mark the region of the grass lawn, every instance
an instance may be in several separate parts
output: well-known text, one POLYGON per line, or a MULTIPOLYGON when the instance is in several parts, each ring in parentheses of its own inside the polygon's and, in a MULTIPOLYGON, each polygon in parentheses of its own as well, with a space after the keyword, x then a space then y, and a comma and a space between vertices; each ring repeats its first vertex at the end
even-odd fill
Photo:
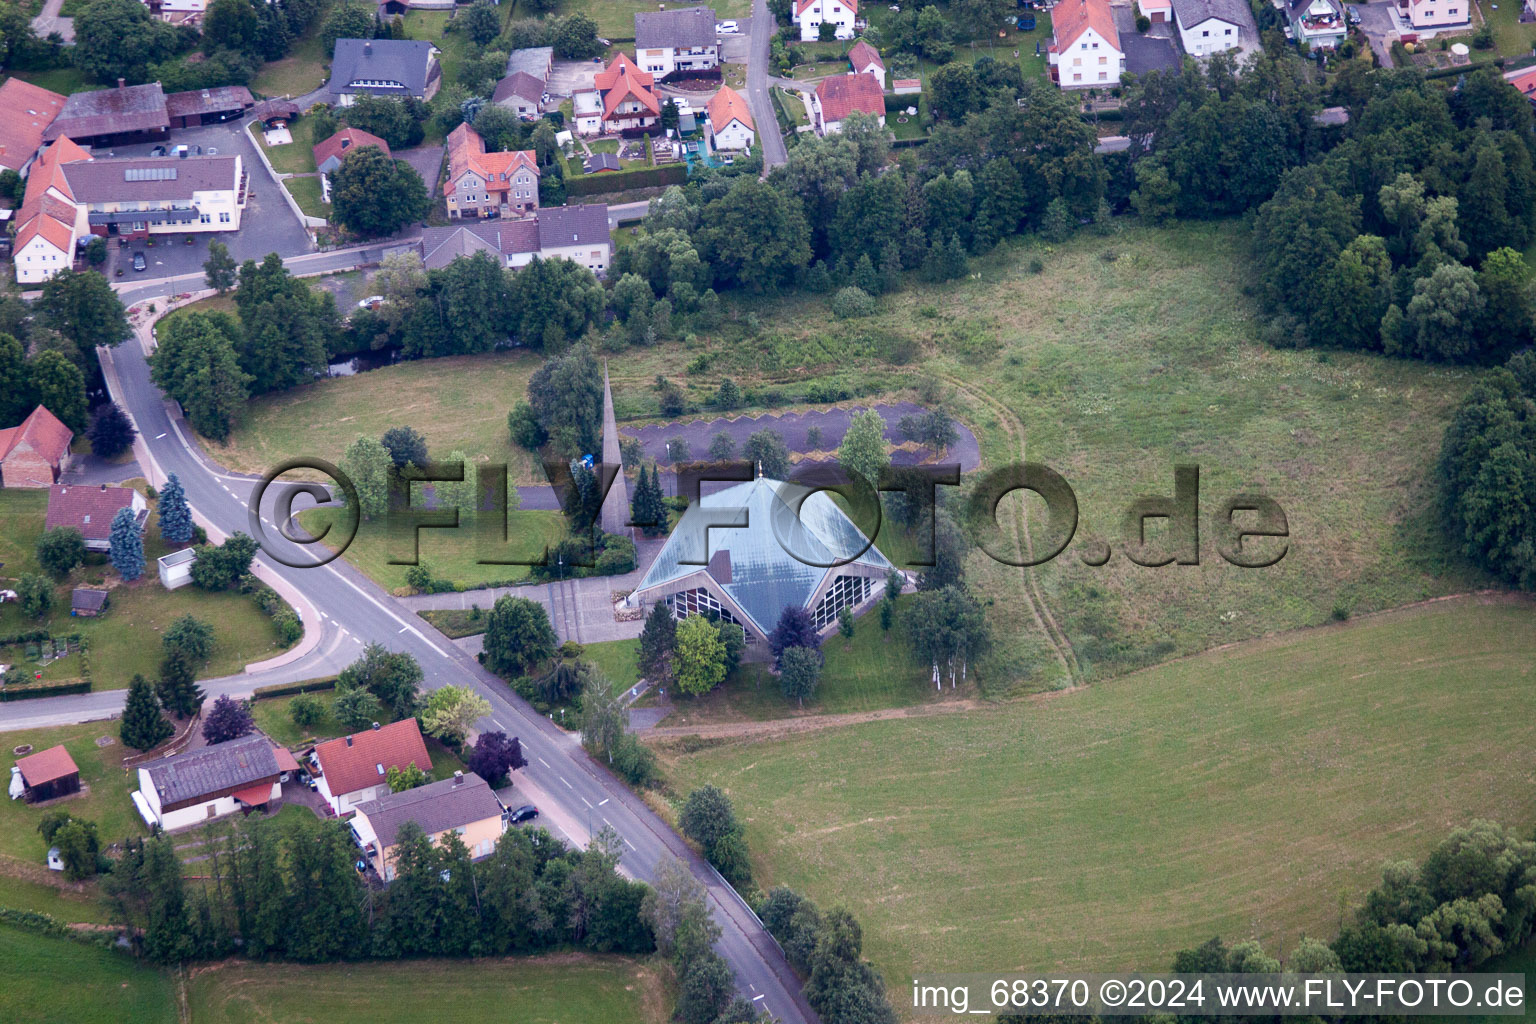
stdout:
MULTIPOLYGON (((1481 19, 1493 28, 1496 54, 1507 57, 1522 57, 1531 55, 1533 46, 1536 42, 1536 23, 1520 23, 1519 18, 1523 4, 1507 1, 1498 4, 1497 9, 1487 0, 1477 0, 1475 4, 1481 19)), ((1488 53, 1473 50, 1471 57, 1473 61, 1485 59, 1488 53)), ((1478 25, 1478 19, 1474 16, 1473 29, 1478 25)), ((1452 40, 1466 42, 1465 38, 1452 40)), ((1432 47, 1436 44, 1431 40, 1432 47)))
POLYGON ((317 89, 326 79, 331 52, 324 47, 321 32, 327 17, 330 0, 322 0, 322 8, 302 37, 291 45, 288 57, 264 64, 251 83, 251 89, 259 95, 297 97, 317 89))
POLYGON ((639 678, 638 664, 639 642, 638 638, 583 644, 583 659, 591 663, 614 684, 614 692, 626 690, 635 684, 639 678))
POLYGON ((478 618, 472 610, 456 609, 429 609, 418 613, 447 637, 454 639, 485 633, 487 627, 489 607, 482 607, 478 618))
POLYGON ((292 174, 311 173, 316 171, 312 149, 315 143, 313 118, 301 117, 290 122, 289 129, 293 139, 292 143, 271 147, 267 146, 263 132, 258 129, 252 129, 258 144, 265 152, 274 169, 279 172, 292 174))
POLYGON ((281 183, 293 197, 303 212, 310 217, 329 219, 331 212, 331 205, 322 201, 323 190, 321 180, 317 175, 313 177, 296 177, 283 179, 281 183))
MULTIPOLYGON (((634 14, 641 12, 653 12, 678 6, 651 0, 564 0, 554 13, 563 16, 580 11, 596 20, 599 36, 613 40, 633 40, 635 35, 634 14)), ((718 20, 747 18, 751 12, 751 0, 717 0, 712 5, 718 20)), ((524 16, 520 12, 515 16, 524 16)))
POLYGON ((137 786, 136 777, 121 766, 123 757, 139 753, 120 744, 117 722, 102 721, 67 726, 0 733, 6 767, 18 756, 11 752, 20 745, 31 745, 34 752, 63 743, 80 770, 82 793, 43 809, 23 802, 6 800, 0 808, 0 856, 42 867, 48 850, 36 828, 46 811, 55 807, 69 811, 70 815, 97 822, 99 838, 103 846, 145 833, 143 822, 134 809, 129 793, 137 786), (113 742, 98 747, 97 740, 109 736, 113 742))
MULTIPOLYGON (((198 670, 202 678, 238 673, 246 664, 280 652, 275 628, 249 597, 236 593, 208 593, 189 586, 170 592, 160 586, 153 561, 168 550, 159 537, 157 518, 153 511, 145 532, 146 574, 133 584, 123 584, 104 556, 94 555, 56 588, 54 608, 43 621, 26 617, 17 603, 0 604, 0 634, 12 634, 46 625, 56 636, 78 631, 89 639, 94 689, 125 688, 135 672, 154 679, 162 656, 158 636, 177 618, 190 613, 214 627, 216 646, 211 659, 198 670), (70 590, 79 585, 104 585, 113 591, 108 612, 96 619, 73 618, 70 614, 70 590)), ((0 491, 0 580, 38 571, 34 550, 43 529, 48 495, 46 491, 12 489, 0 491)), ((78 678, 79 656, 71 655, 52 664, 44 673, 47 680, 78 678)))
POLYGON ((66 96, 72 93, 106 87, 91 81, 80 69, 72 67, 65 67, 40 71, 15 71, 14 76, 35 85, 66 96))
POLYGON ((1498 818, 1525 833, 1536 819, 1527 754, 1536 732, 1536 607, 1529 602, 1456 600, 1212 652, 1110 682, 975 712, 871 723, 667 757, 672 786, 679 794, 707 781, 726 789, 746 824, 758 885, 789 884, 828 906, 847 904, 864 925, 865 951, 897 990, 914 971, 1166 969, 1174 951, 1218 934, 1231 941, 1256 936, 1272 951, 1291 948, 1303 934, 1332 938, 1341 914, 1375 884, 1386 860, 1419 858, 1452 828, 1476 817, 1498 818))
MULTIPOLYGON (((481 550, 473 525, 466 523, 456 530, 422 530, 419 535, 419 559, 430 566, 435 579, 446 579, 468 587, 503 584, 527 576, 528 565, 480 564, 481 550)), ((407 564, 390 564, 393 551, 409 556, 411 546, 408 532, 393 546, 383 519, 363 522, 356 537, 342 556, 384 588, 392 591, 406 586, 407 564)), ((509 557, 533 558, 560 541, 565 535, 564 519, 555 511, 520 511, 508 513, 507 527, 509 557)), ((300 523, 308 530, 316 531, 333 517, 339 525, 344 517, 341 510, 311 509, 300 514, 300 523)))
POLYGON ((176 1024, 178 1018, 173 983, 167 974, 124 955, 68 939, 0 925, 0 974, 6 981, 0 988, 0 1019, 48 1024, 176 1024))
POLYGON ((236 470, 260 473, 281 459, 300 452, 337 462, 348 445, 362 434, 378 437, 391 426, 409 424, 426 435, 432 453, 445 457, 453 451, 508 464, 512 482, 526 484, 546 482, 534 456, 511 443, 505 419, 513 404, 525 396, 528 379, 540 364, 538 356, 520 352, 457 357, 402 363, 345 378, 332 378, 281 393, 253 398, 244 420, 224 445, 203 441, 217 460, 236 470))
POLYGON ((600 1024, 619 1021, 659 1024, 667 1020, 672 999, 659 969, 647 963, 623 957, 567 955, 534 958, 466 961, 435 960, 321 965, 261 965, 232 962, 200 970, 186 987, 191 1019, 198 1024, 266 1024, 273 1021, 295 1022, 368 1020, 374 1024, 414 1024, 426 1020, 449 1022, 505 1019, 527 1024, 600 1024))
POLYGON ((925 93, 905 97, 908 106, 915 105, 918 109, 918 116, 909 116, 902 110, 887 113, 886 126, 898 140, 926 137, 927 129, 932 119, 925 93))

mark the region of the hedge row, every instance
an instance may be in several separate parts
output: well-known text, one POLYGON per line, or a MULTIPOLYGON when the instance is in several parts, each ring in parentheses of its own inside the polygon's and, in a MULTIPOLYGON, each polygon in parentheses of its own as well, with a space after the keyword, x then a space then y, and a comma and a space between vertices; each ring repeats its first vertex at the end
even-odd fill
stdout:
POLYGON ((32 630, 0 637, 0 646, 8 646, 30 642, 39 642, 53 638, 48 629, 40 628, 32 630))
POLYGON ((8 702, 27 699, 77 694, 90 692, 92 685, 88 678, 76 681, 60 683, 27 684, 0 689, 0 702, 8 702))
POLYGON ((252 693, 253 699, 273 698, 335 689, 337 676, 331 676, 297 683, 283 684, 274 684, 256 688, 252 693))
POLYGON ((642 188, 684 184, 687 179, 687 164, 678 163, 659 167, 640 168, 627 171, 607 172, 566 179, 567 196, 582 196, 642 188))

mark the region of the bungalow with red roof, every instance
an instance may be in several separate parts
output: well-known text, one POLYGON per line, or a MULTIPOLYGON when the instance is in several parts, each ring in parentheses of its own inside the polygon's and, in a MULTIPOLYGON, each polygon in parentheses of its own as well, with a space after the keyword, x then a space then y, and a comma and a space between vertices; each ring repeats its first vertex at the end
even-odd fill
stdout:
POLYGON ((40 405, 18 426, 0 430, 0 486, 14 488, 41 488, 53 485, 67 464, 73 432, 44 407, 40 405))
POLYGON ((745 101, 741 95, 728 86, 723 86, 711 99, 707 105, 706 112, 709 125, 708 132, 712 147, 717 150, 746 150, 751 148, 755 139, 755 124, 745 101))
POLYGON ((885 66, 879 52, 862 38, 849 49, 847 56, 854 73, 874 75, 883 88, 885 80, 885 66))
POLYGON ((659 123, 661 104, 653 89, 655 76, 641 70, 627 55, 620 52, 606 68, 594 77, 595 90, 577 94, 573 99, 578 130, 584 134, 602 134, 615 133, 638 134, 653 131, 659 123))
POLYGON ((13 77, 0 84, 0 170, 15 170, 25 178, 33 161, 39 154, 44 134, 65 104, 66 97, 13 77))
POLYGON ((835 39, 850 39, 854 38, 858 7, 858 0, 794 0, 791 13, 792 22, 800 27, 800 37, 802 41, 817 41, 820 37, 821 27, 825 22, 835 25, 835 39))
POLYGON ((533 150, 488 153, 483 138, 466 122, 448 135, 448 172, 443 188, 448 213, 451 218, 472 217, 521 217, 538 208, 540 171, 533 150))
POLYGON ((149 512, 144 497, 137 491, 128 487, 61 485, 55 484, 50 489, 45 525, 46 530, 70 526, 82 533, 87 551, 109 552, 112 521, 120 510, 128 508, 134 512, 138 527, 142 532, 149 512))
POLYGON ((1536 66, 1504 73, 1506 80, 1531 102, 1536 104, 1536 66))
POLYGON ((338 816, 350 813, 360 804, 390 794, 387 776, 389 768, 403 769, 413 764, 424 772, 431 772, 432 764, 415 718, 409 718, 381 727, 376 723, 372 729, 324 742, 316 746, 312 758, 319 771, 318 790, 338 816))
POLYGON ((346 154, 353 149, 374 146, 380 149, 387 158, 392 155, 387 142, 376 135, 357 129, 347 127, 340 130, 313 146, 312 150, 317 170, 323 174, 330 174, 339 168, 346 154))
POLYGON ((813 126, 818 133, 824 135, 840 131, 842 122, 852 113, 859 112, 877 118, 882 128, 885 123, 884 91, 871 75, 848 73, 823 79, 816 87, 812 100, 813 126))
POLYGON ((1065 0, 1052 10, 1053 40, 1048 46, 1048 61, 1051 80, 1064 89, 1111 88, 1118 86, 1125 67, 1125 54, 1108 0, 1065 0))

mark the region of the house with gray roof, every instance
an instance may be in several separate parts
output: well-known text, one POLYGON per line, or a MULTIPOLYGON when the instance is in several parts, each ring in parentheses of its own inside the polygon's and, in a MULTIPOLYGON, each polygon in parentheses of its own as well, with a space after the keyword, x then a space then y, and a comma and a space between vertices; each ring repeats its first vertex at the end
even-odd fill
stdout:
POLYGON ((454 834, 465 844, 473 860, 489 856, 506 828, 505 807, 486 781, 474 773, 455 772, 453 777, 398 793, 393 793, 358 804, 350 825, 369 865, 385 882, 395 878, 395 855, 401 832, 407 824, 416 824, 431 843, 441 843, 454 834))
POLYGON ((522 71, 516 71, 501 79, 493 92, 492 101, 511 110, 524 120, 534 120, 540 117, 545 95, 545 83, 533 75, 522 71))
POLYGON ((101 148, 147 141, 162 141, 168 138, 171 125, 166 96, 158 82, 128 87, 123 79, 119 79, 117 88, 74 93, 69 96, 58 115, 43 132, 45 143, 66 136, 79 145, 101 148))
POLYGON ((1197 58, 1228 50, 1257 46, 1258 34, 1256 21, 1246 0, 1172 0, 1174 19, 1184 51, 1197 58))
POLYGON ((636 62, 640 69, 660 79, 696 76, 702 73, 715 73, 711 76, 717 79, 720 60, 715 11, 709 6, 650 12, 638 12, 634 15, 636 62))
POLYGON ((838 614, 845 606, 857 614, 869 608, 883 591, 879 584, 894 567, 824 491, 761 476, 702 496, 698 503, 691 503, 639 585, 625 600, 626 607, 643 607, 663 600, 678 620, 703 612, 742 626, 749 645, 766 642, 786 606, 805 609, 824 635, 836 628, 838 614))
POLYGON ((578 204, 571 206, 538 208, 528 217, 517 219, 506 218, 466 221, 450 227, 424 227, 421 239, 421 257, 428 270, 443 267, 456 258, 484 252, 497 258, 504 267, 513 269, 528 265, 536 257, 541 259, 566 258, 585 266, 599 276, 605 275, 612 248, 607 204, 578 204))
POLYGON ((364 94, 400 98, 409 96, 429 101, 441 86, 441 68, 437 58, 438 50, 429 42, 418 40, 392 40, 337 39, 334 47, 329 90, 341 105, 350 105, 354 96, 364 94))
POLYGON ((191 750, 140 766, 137 770, 139 785, 131 798, 149 827, 170 830, 185 828, 244 810, 262 807, 279 798, 283 762, 291 763, 291 756, 282 760, 272 741, 260 732, 235 739, 191 750))
POLYGON ((504 74, 510 75, 520 72, 533 76, 546 85, 552 72, 553 58, 553 48, 548 46, 518 49, 510 52, 504 74))

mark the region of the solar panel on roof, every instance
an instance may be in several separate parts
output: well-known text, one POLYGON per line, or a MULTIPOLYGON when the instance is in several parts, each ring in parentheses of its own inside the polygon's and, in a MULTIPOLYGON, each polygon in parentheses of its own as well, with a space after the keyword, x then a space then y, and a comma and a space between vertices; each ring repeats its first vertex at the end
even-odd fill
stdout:
POLYGON ((124 169, 124 181, 154 181, 177 180, 177 168, 173 166, 155 166, 153 167, 132 167, 124 169))

